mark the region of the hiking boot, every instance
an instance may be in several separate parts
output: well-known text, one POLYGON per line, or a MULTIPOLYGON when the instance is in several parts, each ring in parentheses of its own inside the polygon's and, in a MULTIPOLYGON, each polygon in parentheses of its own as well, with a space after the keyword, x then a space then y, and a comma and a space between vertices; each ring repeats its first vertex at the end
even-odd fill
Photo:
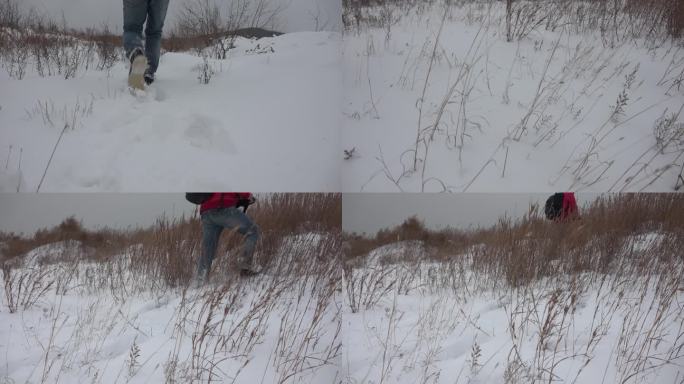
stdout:
POLYGON ((154 73, 153 73, 148 70, 146 70, 144 74, 144 80, 145 84, 150 85, 155 81, 155 77, 154 73))
POLYGON ((133 88, 143 90, 145 82, 144 75, 147 69, 148 65, 147 59, 142 49, 140 48, 136 48, 129 54, 130 67, 129 72, 128 85, 133 88))

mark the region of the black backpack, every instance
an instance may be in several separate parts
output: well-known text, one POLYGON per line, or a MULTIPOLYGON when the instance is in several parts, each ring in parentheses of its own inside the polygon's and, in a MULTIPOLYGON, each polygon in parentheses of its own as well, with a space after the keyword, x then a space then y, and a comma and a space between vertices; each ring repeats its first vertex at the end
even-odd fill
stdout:
POLYGON ((545 210, 544 210, 546 218, 550 220, 556 220, 561 216, 562 210, 563 201, 564 193, 555 193, 549 197, 546 201, 545 206, 545 210))
POLYGON ((190 202, 191 203, 199 205, 205 202, 210 199, 213 194, 214 193, 186 193, 185 196, 186 200, 190 202))

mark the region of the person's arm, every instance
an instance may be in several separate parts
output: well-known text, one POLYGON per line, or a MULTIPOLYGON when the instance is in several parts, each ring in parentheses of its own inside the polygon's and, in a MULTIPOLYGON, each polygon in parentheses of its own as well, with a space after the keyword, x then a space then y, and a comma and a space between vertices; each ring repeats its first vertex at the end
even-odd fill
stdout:
POLYGON ((248 192, 244 193, 239 193, 240 199, 243 199, 248 201, 249 203, 249 205, 254 204, 256 200, 253 194, 248 192))
POLYGON ((238 198, 237 207, 243 207, 243 212, 246 212, 249 206, 255 203, 256 201, 255 197, 250 193, 236 193, 236 194, 238 198))

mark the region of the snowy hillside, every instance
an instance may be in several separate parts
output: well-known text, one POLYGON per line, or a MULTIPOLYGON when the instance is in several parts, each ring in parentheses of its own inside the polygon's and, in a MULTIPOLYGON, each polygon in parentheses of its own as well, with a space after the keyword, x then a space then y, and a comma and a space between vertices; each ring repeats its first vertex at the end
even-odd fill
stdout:
MULTIPOLYGON (((352 0, 346 14, 343 61, 345 94, 342 146, 352 153, 343 165, 342 185, 345 191, 452 191, 489 192, 578 190, 583 191, 671 191, 684 185, 684 86, 684 47, 681 40, 666 37, 665 24, 634 16, 635 11, 606 9, 607 2, 557 1, 515 1, 509 43, 504 2, 469 1, 452 3, 446 10, 442 1, 390 1, 364 7, 352 0)), ((641 2, 615 2, 615 4, 637 4, 641 2)))
MULTIPOLYGON (((684 285, 681 252, 677 262, 658 265, 657 254, 666 259, 669 252, 650 241, 641 243, 645 268, 634 270, 639 263, 620 258, 620 266, 608 274, 587 271, 575 274, 560 273, 519 286, 509 286, 492 268, 489 273, 476 268, 476 255, 454 255, 450 261, 432 262, 415 257, 413 262, 388 265, 381 268, 369 261, 368 265, 345 272, 346 311, 343 317, 343 339, 342 372, 350 383, 648 383, 681 382, 684 363, 684 285)), ((640 239, 663 239, 669 236, 651 232, 640 239)), ((394 248, 399 253, 406 252, 397 244, 394 248)), ((380 252, 385 253, 391 248, 385 245, 380 252)), ((410 243, 403 246, 415 249, 410 243)))
POLYGON ((125 85, 129 67, 122 61, 102 58, 91 45, 82 44, 73 49, 61 49, 55 62, 44 59, 40 66, 34 51, 20 47, 4 52, 0 74, 0 157, 4 158, 0 178, 0 190, 25 192, 72 191, 141 191, 232 190, 272 191, 276 185, 279 191, 339 191, 339 126, 341 87, 339 34, 326 32, 301 32, 256 40, 238 38, 225 60, 203 59, 194 52, 167 53, 162 56, 156 82, 144 92, 133 95, 125 85), (65 66, 74 61, 80 63, 72 74, 65 66))
MULTIPOLYGON (((131 266, 137 256, 151 257, 134 247, 106 262, 62 262, 3 270, 4 283, 0 288, 2 303, 0 310, 0 349, 4 360, 0 367, 0 382, 98 382, 102 383, 239 382, 273 383, 296 382, 330 383, 339 379, 340 320, 339 276, 329 255, 319 253, 327 238, 319 234, 302 234, 291 240, 285 240, 274 260, 288 256, 289 260, 260 276, 243 280, 222 272, 220 265, 215 268, 214 282, 202 288, 169 287, 150 277, 143 278, 141 268, 131 266)), ((63 243, 44 246, 31 254, 63 251, 63 243)))
POLYGON ((392 243, 375 249, 369 253, 365 259, 366 265, 380 265, 388 263, 395 263, 401 261, 405 261, 407 257, 413 259, 418 259, 423 257, 427 254, 424 245, 419 241, 401 241, 403 242, 392 243))

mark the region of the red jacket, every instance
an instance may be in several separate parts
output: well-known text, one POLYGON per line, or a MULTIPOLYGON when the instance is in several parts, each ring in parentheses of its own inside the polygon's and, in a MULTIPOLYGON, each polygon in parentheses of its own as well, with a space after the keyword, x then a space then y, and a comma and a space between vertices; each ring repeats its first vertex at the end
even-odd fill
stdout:
POLYGON ((215 193, 206 201, 200 205, 200 214, 208 210, 222 208, 231 207, 235 207, 240 199, 250 199, 252 195, 251 193, 237 192, 231 193, 215 193))
POLYGON ((578 209, 574 193, 570 192, 563 193, 563 200, 562 209, 561 213, 560 220, 564 220, 578 216, 578 209))

